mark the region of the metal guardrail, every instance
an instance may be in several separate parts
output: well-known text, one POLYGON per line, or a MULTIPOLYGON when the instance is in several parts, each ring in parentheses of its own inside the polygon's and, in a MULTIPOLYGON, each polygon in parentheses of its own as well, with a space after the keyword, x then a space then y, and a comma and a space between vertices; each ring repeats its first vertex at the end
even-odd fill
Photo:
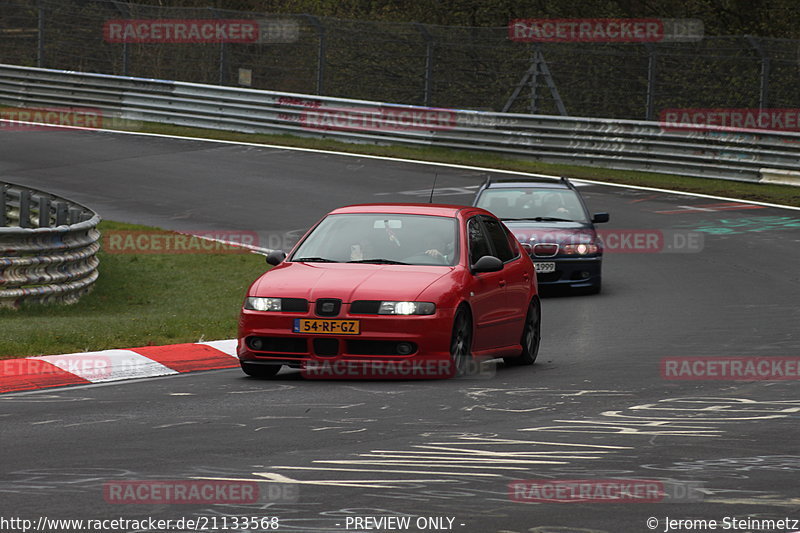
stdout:
POLYGON ((90 290, 98 276, 97 268, 99 261, 96 256, 100 246, 100 234, 96 227, 100 220, 99 216, 89 209, 66 199, 26 187, 0 182, 0 307, 18 307, 22 303, 73 303, 90 290))
POLYGON ((141 121, 257 133, 278 133, 333 138, 349 142, 435 146, 480 151, 557 163, 745 181, 800 182, 800 133, 765 130, 741 130, 720 127, 710 130, 676 125, 665 129, 659 122, 498 113, 421 107, 191 83, 74 72, 0 64, 0 104, 21 107, 84 107, 100 112, 104 121, 141 121))

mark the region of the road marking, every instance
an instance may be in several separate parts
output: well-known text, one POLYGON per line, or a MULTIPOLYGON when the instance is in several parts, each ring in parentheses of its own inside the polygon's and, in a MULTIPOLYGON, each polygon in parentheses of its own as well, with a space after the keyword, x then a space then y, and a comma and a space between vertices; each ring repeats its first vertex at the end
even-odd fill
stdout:
MULTIPOLYGON (((551 175, 525 172, 494 168, 410 159, 318 149, 223 140, 143 132, 138 132, 58 125, 57 129, 71 129, 95 132, 104 132, 114 134, 152 137, 252 147, 282 151, 293 151, 388 161, 476 171, 532 177, 543 177, 559 181, 560 177, 551 175)), ((620 188, 658 192, 703 198, 746 203, 768 207, 800 211, 800 207, 790 206, 726 197, 651 187, 620 184, 584 179, 573 179, 573 184, 583 183, 620 188)), ((27 124, 47 126, 53 125, 38 123, 12 121, 19 124, 27 124)), ((9 122, 7 118, 0 121, 9 122)))
POLYGON ((280 483, 295 484, 350 487, 367 488, 381 488, 398 489, 405 488, 408 484, 431 483, 438 483, 447 482, 446 480, 436 479, 387 480, 301 480, 288 477, 281 474, 268 472, 255 472, 251 474, 258 477, 257 479, 247 478, 196 477, 191 479, 246 482, 280 483))
POLYGON ((182 422, 157 426, 154 426, 154 429, 159 429, 168 428, 172 427, 189 425, 193 424, 197 424, 199 422, 193 421, 188 421, 186 422, 182 422))
POLYGON ((743 203, 718 203, 714 204, 705 204, 697 206, 680 205, 676 206, 681 209, 655 211, 655 213, 662 214, 675 214, 695 212, 717 212, 729 210, 758 209, 766 208, 762 205, 754 205, 743 203))

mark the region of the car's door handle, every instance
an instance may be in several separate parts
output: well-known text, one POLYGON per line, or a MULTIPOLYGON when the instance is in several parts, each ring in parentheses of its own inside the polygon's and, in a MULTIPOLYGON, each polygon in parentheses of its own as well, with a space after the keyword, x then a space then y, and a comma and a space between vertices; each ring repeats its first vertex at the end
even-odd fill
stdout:
POLYGON ((505 280, 501 280, 500 282, 499 280, 499 285, 500 287, 504 287, 506 286, 506 282, 505 280))

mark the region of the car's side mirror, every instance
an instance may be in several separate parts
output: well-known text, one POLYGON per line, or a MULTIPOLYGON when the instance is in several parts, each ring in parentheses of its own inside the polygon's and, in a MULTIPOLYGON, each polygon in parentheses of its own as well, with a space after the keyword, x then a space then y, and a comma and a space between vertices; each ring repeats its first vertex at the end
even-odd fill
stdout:
POLYGON ((271 250, 266 257, 266 262, 272 266, 276 266, 285 260, 287 254, 281 250, 271 250))
POLYGON ((475 273, 483 273, 496 272, 502 270, 504 266, 502 261, 498 258, 494 256, 487 256, 480 257, 478 260, 472 267, 472 271, 475 273))
POLYGON ((592 219, 592 223, 603 223, 608 222, 610 218, 609 213, 603 212, 599 213, 594 214, 592 219))

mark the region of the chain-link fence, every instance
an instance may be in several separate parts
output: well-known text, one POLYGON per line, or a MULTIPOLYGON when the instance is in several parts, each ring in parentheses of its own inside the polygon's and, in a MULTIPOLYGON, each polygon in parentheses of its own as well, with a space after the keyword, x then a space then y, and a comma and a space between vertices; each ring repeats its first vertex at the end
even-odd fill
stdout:
POLYGON ((211 9, 156 7, 109 1, 51 0, 0 0, 0 62, 4 63, 215 84, 250 86, 254 88, 430 106, 558 115, 559 107, 545 76, 525 77, 536 57, 544 58, 567 115, 654 120, 664 108, 800 108, 800 41, 745 37, 708 37, 696 42, 646 43, 522 43, 509 40, 507 28, 437 26, 408 23, 354 21, 304 15, 269 14, 211 9), (124 19, 246 19, 260 22, 259 43, 112 43, 103 35, 107 21, 124 19))

